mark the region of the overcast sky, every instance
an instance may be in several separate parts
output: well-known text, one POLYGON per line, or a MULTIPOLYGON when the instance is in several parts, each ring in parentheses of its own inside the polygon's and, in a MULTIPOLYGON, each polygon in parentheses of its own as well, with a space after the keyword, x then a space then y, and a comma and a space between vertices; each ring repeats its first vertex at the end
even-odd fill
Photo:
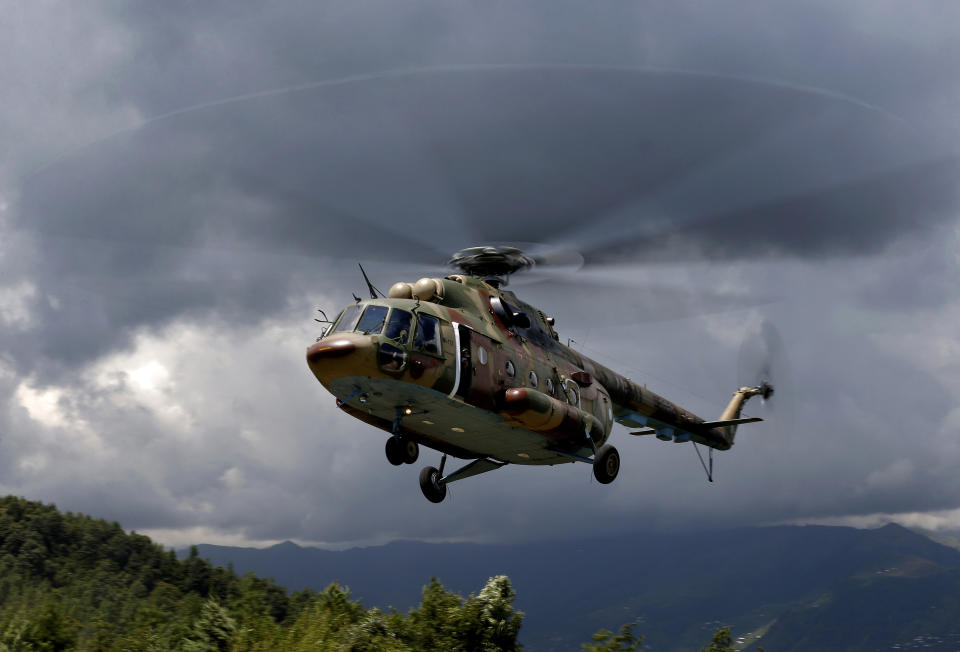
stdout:
POLYGON ((960 5, 935 1, 704 2, 440 1, 69 3, 46 1, 0 4, 0 457, 0 490, 120 522, 168 544, 296 541, 341 546, 405 538, 497 541, 579 536, 592 532, 809 522, 875 525, 891 520, 938 529, 960 529, 960 230, 957 189, 960 167, 960 5), (392 467, 383 455, 384 434, 341 414, 305 365, 304 350, 319 334, 315 308, 334 314, 364 287, 355 264, 362 261, 379 287, 438 273, 456 249, 490 242, 522 242, 580 252, 584 269, 514 286, 519 295, 555 317, 560 334, 584 353, 709 419, 718 415, 738 382, 751 380, 750 352, 769 323, 784 343, 774 360, 775 399, 747 410, 769 421, 741 428, 735 448, 717 455, 717 482, 707 483, 692 448, 613 432, 624 463, 615 484, 598 486, 585 464, 536 469, 512 466, 453 485, 445 504, 428 504, 417 486, 418 469, 440 455, 423 449, 417 466, 392 467))

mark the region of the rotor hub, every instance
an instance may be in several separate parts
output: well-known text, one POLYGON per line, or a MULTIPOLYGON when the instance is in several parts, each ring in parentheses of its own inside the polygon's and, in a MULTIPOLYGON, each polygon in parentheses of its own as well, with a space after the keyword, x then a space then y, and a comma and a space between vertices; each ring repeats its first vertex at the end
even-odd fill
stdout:
POLYGON ((535 259, 517 248, 506 246, 485 246, 465 248, 455 253, 448 264, 465 274, 485 281, 497 287, 507 284, 510 275, 520 270, 532 268, 536 263, 535 259))

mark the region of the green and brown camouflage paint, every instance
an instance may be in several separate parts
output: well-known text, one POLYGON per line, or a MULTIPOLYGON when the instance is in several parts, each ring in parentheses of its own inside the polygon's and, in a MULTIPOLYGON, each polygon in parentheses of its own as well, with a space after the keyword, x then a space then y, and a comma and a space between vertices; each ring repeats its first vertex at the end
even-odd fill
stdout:
POLYGON ((631 426, 654 426, 660 434, 674 430, 676 441, 694 441, 719 449, 729 449, 733 442, 732 428, 703 427, 703 419, 562 344, 549 318, 509 292, 464 274, 393 285, 388 298, 365 300, 360 305, 380 305, 435 317, 440 321, 440 355, 414 348, 412 332, 401 342, 381 335, 329 332, 307 350, 307 361, 316 378, 335 396, 344 411, 376 427, 392 432, 402 408, 419 418, 400 417, 401 433, 423 444, 462 458, 487 457, 510 463, 553 464, 572 461, 566 455, 589 455, 608 439, 614 420, 631 426), (402 350, 406 363, 385 365, 378 362, 378 350, 387 343, 402 350))

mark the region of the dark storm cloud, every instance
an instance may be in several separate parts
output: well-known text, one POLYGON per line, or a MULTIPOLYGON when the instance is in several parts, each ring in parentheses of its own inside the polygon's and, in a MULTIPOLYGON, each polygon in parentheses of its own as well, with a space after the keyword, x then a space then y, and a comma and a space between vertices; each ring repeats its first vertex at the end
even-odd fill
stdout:
POLYGON ((217 277, 189 275, 188 265, 218 249, 238 250, 236 257, 222 257, 222 276, 259 281, 243 252, 251 246, 269 252, 442 264, 446 253, 480 241, 555 242, 584 252, 587 262, 648 260, 678 255, 670 239, 679 239, 686 258, 719 258, 774 253, 812 256, 879 251, 894 238, 953 216, 955 164, 924 159, 926 144, 890 128, 902 128, 887 117, 837 100, 770 86, 697 76, 605 70, 500 68, 425 72, 359 80, 176 115, 114 138, 44 172, 24 187, 18 216, 21 224, 46 236, 46 271, 60 278, 94 278, 116 325, 133 327, 154 322, 151 310, 139 311, 116 278, 136 283, 142 302, 171 317, 218 298, 248 303, 250 310, 269 311, 286 292, 236 294, 217 277))
POLYGON ((585 7, 576 3, 519 6, 421 3, 297 3, 271 7, 184 3, 180 11, 157 11, 151 4, 123 5, 115 13, 133 35, 130 56, 118 60, 108 79, 111 91, 149 117, 201 105, 107 139, 43 170, 22 187, 16 223, 43 236, 37 277, 45 290, 65 279, 89 280, 97 299, 70 306, 78 324, 89 323, 82 352, 94 357, 125 331, 225 301, 267 314, 288 291, 284 285, 253 292, 278 276, 246 262, 245 250, 440 264, 456 248, 489 241, 552 242, 583 251, 587 262, 789 254, 807 256, 876 252, 905 233, 951 219, 956 206, 954 147, 937 141, 939 127, 913 123, 936 92, 953 93, 957 46, 933 35, 933 47, 908 40, 890 45, 895 33, 861 33, 858 5, 815 5, 771 11, 764 2, 727 8, 655 3, 585 7), (338 77, 345 82, 216 104, 225 98, 338 77), (218 248, 240 253, 218 259, 219 273, 191 274, 191 263, 218 248), (377 71, 419 68, 428 71, 378 76, 377 71), (732 38, 704 38, 709 28, 732 38), (109 321, 118 331, 95 327, 109 321))
POLYGON ((952 252, 881 259, 906 243, 928 243, 956 224, 958 9, 937 3, 777 3, 387 2, 356 2, 108 4, 101 23, 124 35, 122 49, 98 63, 92 82, 54 103, 63 113, 37 115, 36 132, 97 121, 91 94, 140 117, 139 125, 58 158, 32 176, 15 163, 0 188, 22 181, 6 215, 20 243, 3 260, 4 280, 28 280, 31 327, 0 330, 4 395, 56 382, 65 415, 95 431, 107 453, 86 450, 66 428, 33 424, 14 398, 4 417, 5 478, 36 497, 119 519, 131 528, 209 525, 254 537, 350 540, 403 536, 509 537, 568 532, 571 510, 585 527, 605 529, 633 522, 738 521, 949 507, 956 481, 934 468, 949 447, 931 436, 905 442, 903 433, 943 429, 953 402, 949 380, 868 340, 874 332, 903 333, 886 320, 899 309, 939 310, 956 298, 952 252), (712 397, 730 395, 737 342, 717 336, 715 324, 632 326, 639 320, 685 316, 689 309, 760 308, 789 323, 783 336, 799 361, 798 382, 781 386, 803 420, 739 439, 722 492, 707 493, 691 450, 645 441, 616 442, 634 466, 609 491, 590 484, 586 468, 508 469, 458 485, 443 518, 417 494, 413 469, 385 469, 381 435, 339 413, 305 370, 302 349, 318 332, 275 328, 307 317, 314 299, 344 304, 361 286, 354 264, 363 260, 382 286, 396 279, 400 262, 421 265, 403 280, 413 280, 460 247, 502 240, 560 244, 583 252, 588 262, 719 259, 734 266, 699 274, 672 269, 618 271, 617 283, 521 289, 520 295, 557 314, 561 335, 600 346, 614 365, 641 367, 712 397), (106 391, 83 373, 137 370, 152 360, 164 362, 173 380, 168 395, 130 385, 106 391), (792 258, 792 268, 736 266, 766 256, 792 258), (840 264, 848 256, 867 256, 860 272, 840 264), (143 359, 111 360, 128 349, 143 359), (186 322, 204 335, 175 330, 186 322), (168 424, 168 407, 184 412, 168 424))

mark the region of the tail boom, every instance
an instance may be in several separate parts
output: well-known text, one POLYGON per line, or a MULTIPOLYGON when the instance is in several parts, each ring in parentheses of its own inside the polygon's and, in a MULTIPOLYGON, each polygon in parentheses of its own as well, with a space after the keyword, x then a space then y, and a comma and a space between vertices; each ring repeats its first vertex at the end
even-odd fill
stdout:
POLYGON ((732 446, 737 426, 743 423, 760 421, 760 418, 741 419, 740 413, 745 402, 753 396, 760 395, 766 398, 772 394, 773 388, 767 381, 756 387, 742 387, 738 389, 719 419, 715 421, 707 421, 602 365, 571 350, 567 349, 579 367, 591 374, 607 391, 613 406, 614 420, 627 427, 643 429, 630 433, 639 435, 654 434, 660 439, 681 443, 691 441, 720 450, 727 450, 732 446))

